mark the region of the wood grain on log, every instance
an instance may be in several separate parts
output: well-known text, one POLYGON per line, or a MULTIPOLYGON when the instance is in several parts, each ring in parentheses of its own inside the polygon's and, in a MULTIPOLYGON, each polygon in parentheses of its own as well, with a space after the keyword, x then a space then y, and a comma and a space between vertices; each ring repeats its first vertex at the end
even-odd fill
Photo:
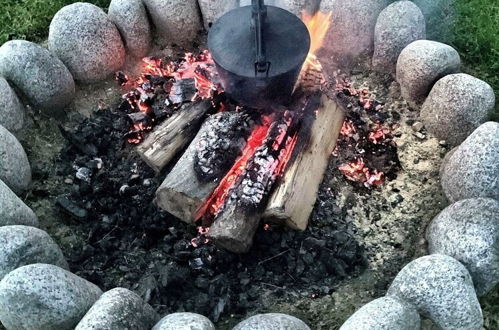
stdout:
POLYGON ((185 106, 156 128, 137 148, 137 152, 148 165, 157 172, 160 172, 175 156, 181 150, 194 138, 206 114, 211 109, 211 103, 208 99, 185 106))
MULTIPOLYGON (((218 184, 219 180, 213 180, 209 181, 203 180, 196 173, 195 168, 196 156, 199 149, 199 143, 203 141, 207 132, 216 136, 222 132, 217 131, 213 131, 219 118, 225 116, 242 117, 244 114, 233 112, 217 113, 207 119, 188 148, 158 189, 156 193, 156 204, 160 207, 187 223, 193 223, 195 219, 195 214, 198 210, 211 194, 218 184)), ((238 143, 238 141, 227 141, 228 144, 234 143, 238 143)), ((227 122, 235 123, 238 120, 228 120, 227 122)))
POLYGON ((252 245, 254 236, 258 227, 261 214, 257 214, 249 213, 247 209, 234 199, 228 201, 220 215, 218 215, 215 221, 210 228, 207 237, 215 242, 216 245, 235 253, 244 253, 248 252, 252 245))
POLYGON ((296 150, 297 156, 287 169, 275 188, 270 198, 264 216, 265 220, 283 223, 294 229, 305 230, 308 224, 308 220, 316 200, 319 186, 322 181, 331 154, 335 147, 344 119, 344 112, 336 102, 323 95, 321 99, 321 106, 317 112, 317 117, 312 126, 308 143, 301 143, 297 145, 303 150, 296 150))

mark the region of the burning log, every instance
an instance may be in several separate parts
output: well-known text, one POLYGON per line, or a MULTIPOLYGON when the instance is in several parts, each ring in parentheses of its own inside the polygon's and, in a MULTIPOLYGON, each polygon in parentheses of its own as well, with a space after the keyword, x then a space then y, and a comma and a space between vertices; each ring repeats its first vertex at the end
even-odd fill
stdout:
POLYGON ((252 245, 254 236, 258 227, 261 216, 261 214, 250 212, 239 203, 236 199, 233 199, 228 201, 224 208, 223 212, 216 220, 210 228, 207 237, 212 240, 219 246, 236 253, 244 253, 248 251, 252 245))
MULTIPOLYGON (((212 193, 217 186, 220 177, 216 178, 210 170, 209 175, 211 180, 207 180, 204 171, 201 176, 199 172, 201 166, 209 166, 214 163, 210 161, 200 163, 199 157, 203 152, 205 143, 208 136, 215 140, 218 138, 224 140, 222 144, 230 146, 235 145, 241 145, 240 141, 241 137, 237 135, 233 135, 227 136, 227 132, 236 130, 236 126, 240 125, 242 120, 247 116, 243 113, 233 112, 226 112, 216 114, 207 119, 186 151, 158 189, 156 195, 156 201, 157 205, 187 223, 194 223, 197 210, 202 206, 205 201, 212 193), (224 130, 216 130, 220 127, 224 127, 224 130)), ((238 151, 231 153, 223 152, 225 156, 232 159, 220 163, 233 163, 238 156, 238 151)), ((224 172, 217 175, 218 176, 226 174, 224 172)))
POLYGON ((297 147, 303 149, 294 151, 298 156, 288 167, 283 176, 275 188, 264 213, 264 218, 271 221, 283 223, 294 229, 305 230, 308 224, 308 220, 316 199, 319 187, 328 164, 330 156, 335 147, 344 119, 344 113, 335 101, 330 99, 324 95, 321 100, 321 106, 317 111, 317 117, 312 126, 308 143, 299 143, 297 147))
POLYGON ((212 106, 209 100, 196 102, 182 108, 176 112, 168 119, 155 129, 137 148, 137 152, 146 163, 157 172, 160 172, 173 158, 181 150, 193 139, 205 116, 212 106))
POLYGON ((213 217, 213 224, 206 236, 220 246, 233 252, 240 253, 247 252, 250 248, 261 217, 261 213, 265 206, 267 199, 275 181, 283 171, 296 144, 297 129, 300 125, 298 117, 295 113, 287 111, 283 113, 264 116, 263 123, 254 130, 248 141, 247 147, 243 154, 221 182, 217 188, 200 210, 197 217, 213 217))

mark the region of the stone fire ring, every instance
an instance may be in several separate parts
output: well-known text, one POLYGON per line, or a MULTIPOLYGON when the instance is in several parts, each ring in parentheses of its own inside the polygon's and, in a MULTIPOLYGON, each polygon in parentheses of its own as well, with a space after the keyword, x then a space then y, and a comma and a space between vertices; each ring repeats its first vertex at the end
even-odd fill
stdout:
MULTIPOLYGON (((485 121, 495 103, 494 93, 488 84, 474 77, 460 73, 460 59, 456 51, 448 45, 425 40, 424 15, 414 2, 399 1, 387 6, 388 1, 362 0, 336 1, 322 0, 321 8, 333 9, 333 22, 340 22, 328 36, 325 48, 336 55, 355 59, 374 51, 373 63, 376 70, 395 73, 403 97, 416 111, 422 106, 416 134, 424 125, 429 133, 455 147, 444 159, 440 174, 443 191, 452 204, 435 217, 426 231, 429 255, 418 258, 406 265, 394 279, 385 296, 370 302, 350 317, 340 329, 421 329, 421 318, 428 319, 443 329, 481 329, 483 324, 482 312, 477 297, 488 294, 499 281, 499 123, 485 121)), ((92 283, 71 273, 60 249, 47 233, 37 228, 37 216, 18 198, 29 186, 31 170, 23 149, 14 135, 24 121, 25 111, 12 87, 16 86, 32 105, 49 114, 66 107, 75 96, 74 82, 84 84, 102 80, 123 66, 126 56, 143 57, 150 51, 155 30, 157 42, 164 45, 171 42, 187 45, 203 27, 207 27, 226 11, 236 7, 240 1, 233 0, 213 1, 112 0, 108 14, 89 3, 77 3, 63 8, 55 16, 50 26, 48 49, 26 41, 9 41, 0 48, 0 83, 4 92, 0 97, 0 296, 0 321, 8 329, 53 329, 118 329, 123 324, 135 329, 178 329, 182 327, 201 329, 215 329, 213 323, 203 316, 190 313, 174 313, 162 318, 134 292, 119 287, 104 293, 92 283)), ((243 321, 233 329, 310 329, 299 319, 283 314, 261 314, 243 321)), ((305 8, 304 2, 276 0, 275 3, 296 13, 305 8)))

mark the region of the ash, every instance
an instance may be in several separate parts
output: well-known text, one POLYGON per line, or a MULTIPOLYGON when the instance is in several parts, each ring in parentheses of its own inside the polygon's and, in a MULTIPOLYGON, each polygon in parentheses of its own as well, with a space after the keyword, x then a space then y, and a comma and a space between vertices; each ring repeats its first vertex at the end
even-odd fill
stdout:
POLYGON ((199 180, 206 182, 219 179, 229 170, 236 160, 241 154, 246 144, 246 141, 254 124, 254 119, 247 113, 240 113, 224 112, 214 120, 209 121, 210 126, 202 136, 197 147, 194 170, 199 180))
POLYGON ((59 157, 56 174, 62 177, 75 177, 75 173, 85 173, 69 189, 64 186, 64 192, 56 199, 64 201, 58 208, 70 228, 84 239, 62 246, 72 271, 96 284, 104 290, 120 287, 126 287, 136 291, 160 313, 187 311, 201 313, 216 321, 231 314, 243 314, 263 308, 270 303, 268 297, 275 302, 304 297, 317 298, 332 293, 343 279, 359 273, 366 265, 363 249, 354 237, 355 228, 345 220, 345 211, 336 207, 335 196, 325 187, 321 187, 309 229, 303 233, 262 224, 257 233, 253 247, 247 255, 237 255, 217 248, 209 243, 195 248, 190 241, 198 235, 195 227, 187 225, 156 207, 153 201, 156 190, 170 169, 158 176, 142 161, 126 141, 129 123, 126 113, 105 109, 97 112, 70 131, 63 131, 67 141, 59 157))

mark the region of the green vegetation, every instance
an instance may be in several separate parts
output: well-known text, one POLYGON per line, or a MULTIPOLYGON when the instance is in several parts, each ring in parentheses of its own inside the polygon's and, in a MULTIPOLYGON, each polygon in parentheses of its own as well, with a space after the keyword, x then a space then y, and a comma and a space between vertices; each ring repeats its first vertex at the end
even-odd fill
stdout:
MULTIPOLYGON (((499 122, 499 2, 487 0, 456 0, 454 1, 442 1, 444 8, 439 8, 439 12, 429 19, 429 37, 439 39, 454 46, 461 54, 464 64, 464 71, 487 81, 495 90, 498 100, 493 118, 499 122), (448 13, 455 10, 455 19, 450 31, 441 28, 452 15, 448 13), (433 25, 440 31, 430 31, 433 25), (451 6, 455 8, 447 8, 451 6)), ((48 27, 53 16, 61 7, 76 1, 70 0, 0 0, 0 44, 10 39, 26 39, 38 42, 47 37, 48 27)), ((110 0, 90 0, 88 1, 104 8, 109 5, 110 0)))
POLYGON ((457 14, 452 33, 449 43, 455 47, 461 54, 464 64, 464 70, 469 73, 487 82, 494 88, 496 95, 496 107, 493 116, 494 120, 499 121, 499 2, 487 0, 457 0, 456 10, 457 14))

